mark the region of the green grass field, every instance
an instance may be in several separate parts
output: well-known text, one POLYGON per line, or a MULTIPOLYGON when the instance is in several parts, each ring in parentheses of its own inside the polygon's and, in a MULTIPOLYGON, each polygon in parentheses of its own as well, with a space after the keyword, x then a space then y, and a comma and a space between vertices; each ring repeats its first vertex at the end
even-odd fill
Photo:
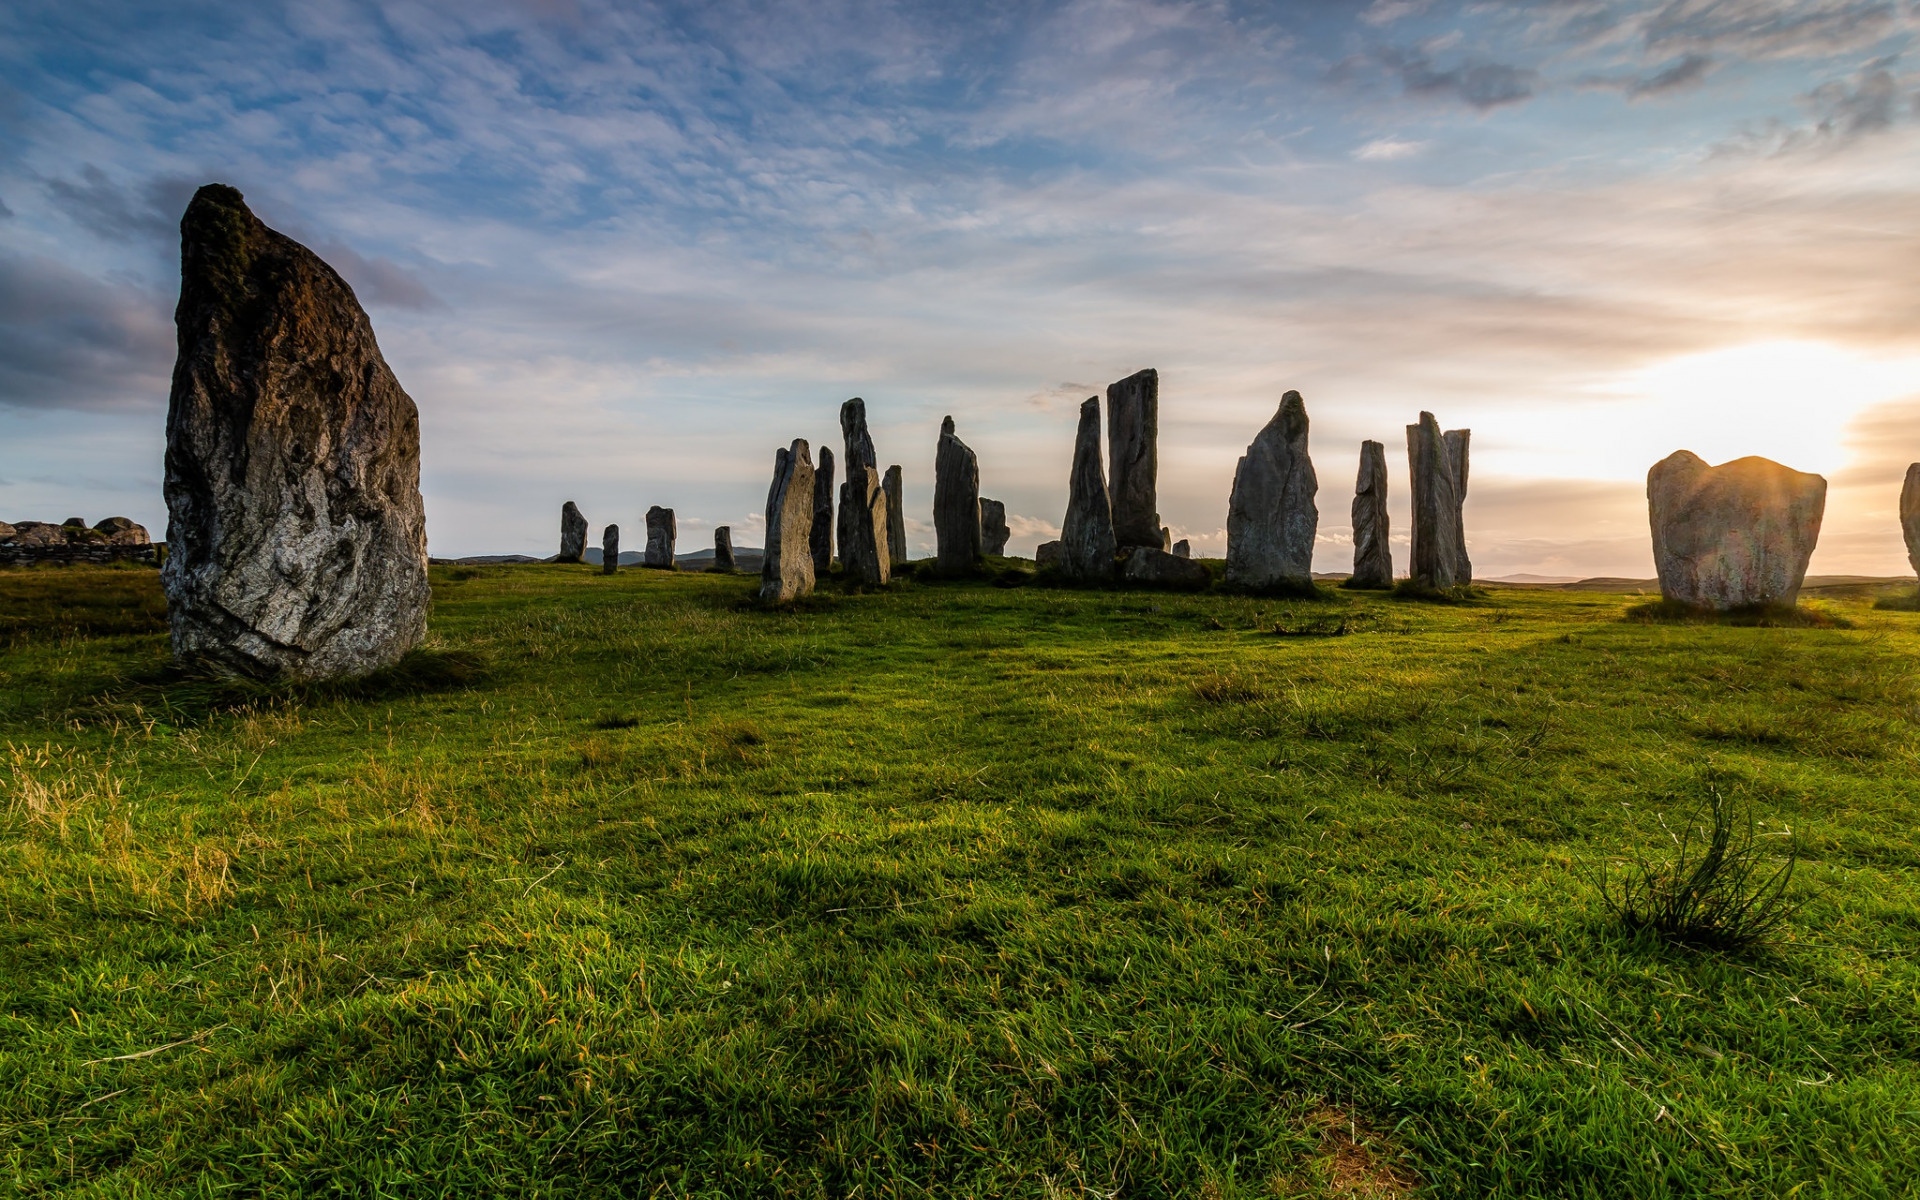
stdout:
POLYGON ((138 568, 0 572, 0 995, 0 1191, 16 1195, 1071 1196, 1897 1196, 1920 1192, 1920 614, 1874 609, 1870 595, 1821 602, 1842 628, 1752 628, 1625 621, 1638 597, 1503 589, 1461 606, 1343 593, 1307 602, 906 582, 878 595, 823 594, 792 612, 753 608, 751 579, 541 565, 436 569, 432 642, 401 669, 349 687, 274 691, 171 674, 156 576, 138 568), (1799 911, 1771 948, 1737 953, 1676 948, 1610 920, 1589 877, 1593 865, 1661 844, 1711 783, 1748 803, 1775 845, 1800 844, 1799 911))

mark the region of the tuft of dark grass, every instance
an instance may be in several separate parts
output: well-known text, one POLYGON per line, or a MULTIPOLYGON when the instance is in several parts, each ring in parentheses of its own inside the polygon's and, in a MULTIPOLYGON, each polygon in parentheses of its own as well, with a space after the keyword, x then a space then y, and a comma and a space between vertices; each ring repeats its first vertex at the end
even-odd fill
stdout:
POLYGON ((157 634, 167 632, 166 605, 157 570, 146 564, 122 563, 109 566, 68 567, 64 566, 12 567, 0 569, 0 649, 65 639, 157 634))
POLYGON ((638 718, 629 714, 605 714, 593 721, 593 728, 601 730, 622 730, 636 728, 640 723, 638 718))
POLYGON ((1462 604, 1485 598, 1486 592, 1468 585, 1459 585, 1449 588, 1436 588, 1422 585, 1410 578, 1397 582, 1390 593, 1394 598, 1436 604, 1462 604))
POLYGON ((1646 624, 1720 625, 1740 627, 1853 629, 1853 623, 1820 607, 1782 604, 1762 604, 1721 611, 1689 605, 1676 601, 1663 599, 1629 607, 1623 615, 1625 621, 1646 624))
POLYGON ((1800 907, 1787 893, 1800 854, 1797 839, 1790 839, 1785 856, 1777 859, 1761 848, 1750 804, 1735 806, 1711 779, 1681 833, 1675 834, 1661 817, 1661 827, 1676 848, 1672 857, 1654 861, 1639 853, 1616 879, 1603 864, 1597 881, 1604 906, 1628 929, 1649 931, 1674 944, 1705 949, 1740 950, 1764 945, 1800 907))
POLYGON ((295 681, 268 682, 244 677, 221 675, 168 662, 151 671, 116 682, 109 694, 95 698, 86 710, 89 716, 108 720, 132 712, 150 713, 174 725, 195 725, 217 715, 254 710, 282 703, 302 704, 329 701, 380 701, 431 693, 467 690, 492 679, 492 658, 476 648, 421 648, 410 652, 398 663, 363 676, 319 682, 295 681))
POLYGON ((1241 704, 1254 702, 1265 698, 1266 691, 1255 683, 1237 674, 1214 672, 1200 676, 1193 684, 1193 692, 1198 699, 1207 704, 1241 704))
POLYGON ((1920 611, 1920 591, 1909 592, 1902 591, 1881 596, 1875 602, 1873 606, 1876 610, 1911 612, 1920 611))

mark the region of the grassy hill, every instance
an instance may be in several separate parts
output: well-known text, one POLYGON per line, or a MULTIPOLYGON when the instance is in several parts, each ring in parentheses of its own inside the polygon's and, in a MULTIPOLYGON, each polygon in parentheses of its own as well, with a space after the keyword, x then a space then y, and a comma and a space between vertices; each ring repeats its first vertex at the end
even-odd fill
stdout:
POLYGON ((396 671, 347 687, 263 690, 170 672, 156 578, 137 568, 0 572, 0 1190, 27 1195, 1209 1196, 1895 1196, 1920 1189, 1920 685, 1920 613, 1874 610, 1867 594, 1821 602, 1840 628, 1752 628, 1623 620, 1637 596, 1504 589, 1459 606, 1346 594, 1305 602, 922 582, 761 612, 742 578, 512 565, 436 568, 432 644, 396 671), (1752 807, 1764 844, 1800 846, 1799 911, 1768 949, 1684 949, 1622 927, 1601 905, 1591 870, 1637 851, 1657 854, 1710 787, 1752 807))

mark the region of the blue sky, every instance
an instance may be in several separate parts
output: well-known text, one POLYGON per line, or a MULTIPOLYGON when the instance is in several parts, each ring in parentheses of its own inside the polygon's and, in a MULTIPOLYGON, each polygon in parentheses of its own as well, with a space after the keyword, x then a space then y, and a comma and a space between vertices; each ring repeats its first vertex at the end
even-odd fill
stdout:
POLYGON ((1100 0, 1046 4, 601 4, 578 0, 133 6, 25 0, 0 15, 0 519, 131 516, 161 530, 159 480, 181 208, 196 184, 218 179, 341 269, 370 311, 387 358, 422 410, 430 543, 436 554, 552 551, 560 502, 574 498, 594 523, 636 525, 650 503, 675 507, 685 550, 725 522, 754 545, 774 448, 797 436, 836 444, 839 401, 865 396, 883 460, 905 466, 909 507, 924 545, 938 420, 952 412, 1025 551, 1058 528, 1077 402, 1144 365, 1162 371, 1162 517, 1205 552, 1220 553, 1232 464, 1290 387, 1306 395, 1320 480, 1321 570, 1342 568, 1358 441, 1385 440, 1404 535, 1404 427, 1422 408, 1476 432, 1470 536, 1481 573, 1651 574, 1642 489, 1646 466, 1682 445, 1715 461, 1755 452, 1827 474, 1834 487, 1815 570, 1904 570, 1894 505, 1906 463, 1920 455, 1920 76, 1909 60, 1920 12, 1910 0, 1581 0, 1240 4, 1100 0))

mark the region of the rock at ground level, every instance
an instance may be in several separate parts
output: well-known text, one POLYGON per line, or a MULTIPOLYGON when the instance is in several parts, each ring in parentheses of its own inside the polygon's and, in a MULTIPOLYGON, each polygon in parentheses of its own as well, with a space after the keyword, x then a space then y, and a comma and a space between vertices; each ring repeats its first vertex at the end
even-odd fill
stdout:
POLYGON ((1170 550, 1174 556, 1182 558, 1192 558, 1190 540, 1182 539, 1175 542, 1170 550))
POLYGON ((1004 502, 982 497, 979 501, 979 512, 983 553, 994 556, 1003 556, 1011 533, 1007 525, 1004 502))
POLYGON ((260 223, 234 188, 211 184, 197 191, 182 220, 182 288, 176 314, 178 348, 168 414, 164 488, 169 510, 169 553, 162 571, 176 658, 226 673, 312 679, 361 674, 393 663, 423 639, 430 600, 423 503, 419 488, 419 423, 416 407, 385 363, 366 315, 346 283, 312 251, 260 223))
POLYGON ((808 441, 795 438, 790 447, 778 449, 765 514, 766 540, 762 561, 761 601, 772 603, 783 603, 811 593, 815 585, 813 533, 812 524, 815 511, 815 477, 808 441))
POLYGON ((563 504, 561 519, 561 533, 559 553, 555 561, 562 563, 577 563, 583 561, 589 529, 587 520, 572 500, 563 504))
POLYGON ((1413 522, 1409 577, 1415 587, 1440 590, 1471 584, 1471 570, 1462 553, 1464 537, 1461 527, 1461 491, 1456 482, 1450 449, 1433 414, 1423 411, 1417 424, 1406 426, 1413 522))
POLYGON ((890 557, 886 546, 887 502, 880 472, 871 465, 850 466, 840 492, 840 555, 843 572, 850 579, 870 587, 888 583, 891 572, 890 557))
POLYGON ((810 546, 815 579, 827 576, 832 567, 834 540, 834 455, 831 448, 823 446, 818 453, 818 463, 813 472, 813 507, 810 546))
POLYGON ((713 571, 723 573, 733 573, 736 568, 734 552, 731 540, 730 526, 717 526, 714 532, 715 539, 713 571))
POLYGON ((1317 528, 1317 479, 1308 450, 1309 422, 1300 392, 1286 391, 1275 414, 1255 438, 1237 465, 1227 518, 1226 582, 1258 591, 1312 589, 1311 566, 1317 528))
POLYGON ((1063 541, 1054 540, 1041 543, 1037 546, 1034 560, 1037 568, 1050 568, 1059 566, 1063 550, 1063 541))
POLYGON ((978 466, 976 454, 956 435, 953 417, 944 417, 936 451, 934 502, 934 519, 936 535, 936 568, 941 574, 958 575, 978 570, 982 557, 978 466))
POLYGON ((892 465, 885 472, 882 485, 888 504, 887 545, 890 566, 898 567, 908 562, 906 532, 903 502, 903 487, 902 468, 898 465, 892 465))
POLYGON ((658 506, 651 506, 646 514, 647 540, 642 564, 650 569, 676 570, 674 550, 677 539, 677 526, 674 510, 658 506))
POLYGON ((1684 449, 1657 463, 1649 472, 1647 489, 1654 556, 1665 600, 1722 611, 1756 605, 1794 605, 1822 524, 1827 484, 1822 476, 1799 472, 1760 457, 1746 457, 1713 467, 1684 449))
POLYGON ((603 529, 602 544, 602 573, 609 575, 617 573, 620 550, 620 532, 618 524, 609 524, 603 529))
POLYGON ((1203 564, 1167 552, 1155 547, 1136 547, 1126 551, 1121 572, 1123 580, 1129 584, 1196 590, 1207 588, 1211 582, 1211 574, 1203 564))
POLYGON ((1920 575, 1920 463, 1914 463, 1908 467, 1899 503, 1899 513, 1910 565, 1920 575))
POLYGON ((1070 478, 1068 506, 1063 525, 1058 569, 1066 578, 1086 582, 1111 582, 1115 576, 1116 545, 1108 492, 1100 458, 1100 411, 1098 397, 1090 397, 1081 407, 1070 478))
POLYGON ((1354 552, 1352 573, 1346 585, 1352 588, 1386 589, 1393 587, 1393 569, 1390 545, 1385 451, 1382 443, 1368 439, 1362 443, 1355 495, 1351 506, 1354 552))
POLYGON ((1155 369, 1145 369, 1109 386, 1107 393, 1109 488, 1109 518, 1117 547, 1146 546, 1165 548, 1157 508, 1157 441, 1158 377, 1155 369))

